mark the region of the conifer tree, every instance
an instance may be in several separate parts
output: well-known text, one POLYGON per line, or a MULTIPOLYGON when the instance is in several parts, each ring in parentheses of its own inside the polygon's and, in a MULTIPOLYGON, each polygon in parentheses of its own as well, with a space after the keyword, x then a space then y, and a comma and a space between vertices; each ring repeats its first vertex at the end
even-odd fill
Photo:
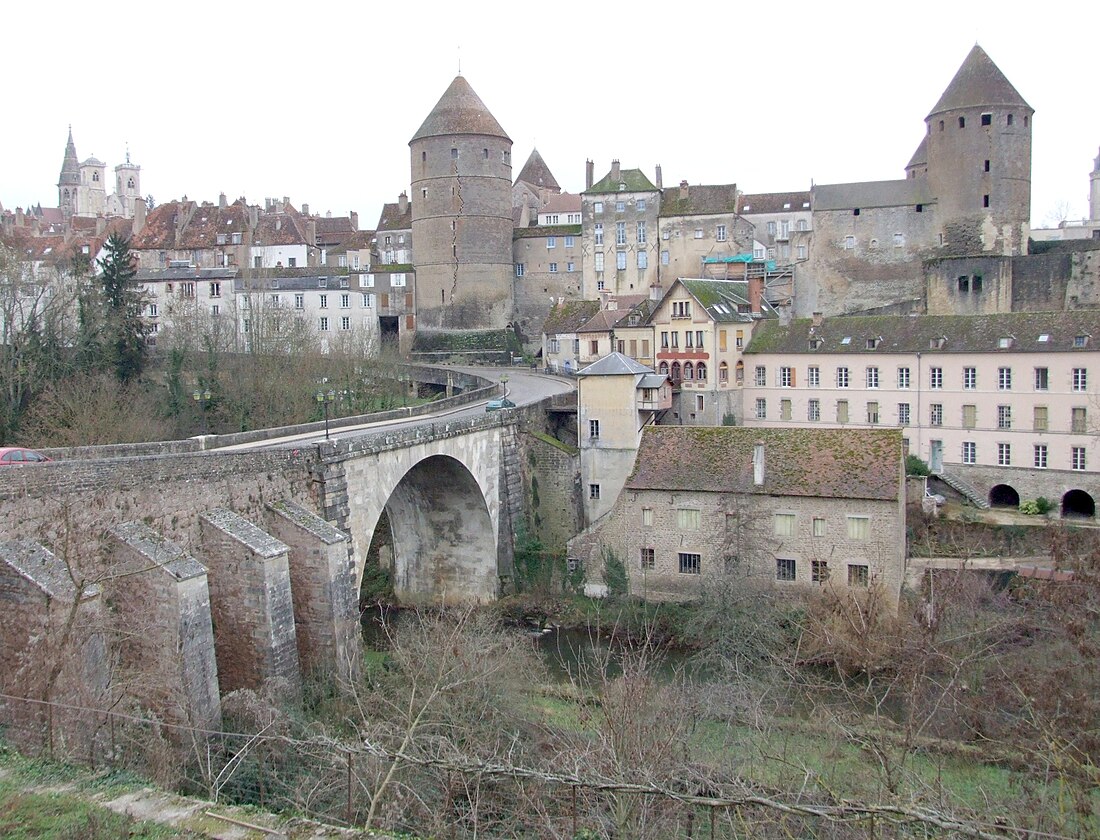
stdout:
POLYGON ((142 291, 134 281, 136 274, 135 260, 130 248, 130 240, 114 232, 105 243, 106 255, 97 262, 101 271, 101 292, 103 311, 103 361, 113 368, 116 378, 124 384, 139 377, 145 367, 147 352, 145 340, 147 328, 142 316, 145 303, 142 291))

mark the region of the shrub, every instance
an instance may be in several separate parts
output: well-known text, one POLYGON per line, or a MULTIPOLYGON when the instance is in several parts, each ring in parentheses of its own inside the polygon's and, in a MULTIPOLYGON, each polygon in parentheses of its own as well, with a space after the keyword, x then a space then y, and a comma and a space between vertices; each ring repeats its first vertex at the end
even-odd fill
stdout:
POLYGON ((1054 507, 1054 505, 1051 501, 1041 495, 1034 501, 1038 508, 1038 513, 1044 515, 1051 511, 1054 507))
POLYGON ((1019 512, 1025 515, 1036 515, 1040 513, 1039 506, 1037 500, 1025 500, 1020 503, 1019 508, 1019 512))
POLYGON ((611 549, 604 549, 604 580, 607 587, 609 597, 618 598, 626 596, 629 590, 629 581, 627 572, 623 562, 611 549))
POLYGON ((927 464, 922 459, 915 455, 910 454, 906 456, 905 463, 906 475, 922 477, 930 475, 931 472, 927 464))

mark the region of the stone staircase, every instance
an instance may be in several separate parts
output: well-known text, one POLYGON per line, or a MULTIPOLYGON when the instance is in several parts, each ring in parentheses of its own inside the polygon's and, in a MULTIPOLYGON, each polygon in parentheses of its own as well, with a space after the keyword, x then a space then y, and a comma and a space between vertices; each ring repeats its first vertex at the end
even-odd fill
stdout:
POLYGON ((969 501, 976 507, 983 510, 988 510, 990 505, 987 499, 972 487, 958 477, 949 473, 942 471, 934 474, 934 475, 969 501))

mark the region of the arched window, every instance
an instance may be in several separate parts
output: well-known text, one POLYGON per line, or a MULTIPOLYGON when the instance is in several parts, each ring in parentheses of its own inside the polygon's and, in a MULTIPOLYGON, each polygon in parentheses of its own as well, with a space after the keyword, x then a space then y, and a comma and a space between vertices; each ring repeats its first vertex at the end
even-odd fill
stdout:
POLYGON ((683 372, 683 376, 685 380, 692 380, 694 377, 694 370, 692 362, 689 361, 684 364, 683 372))
POLYGON ((696 379, 700 381, 705 381, 707 378, 707 371, 705 363, 699 362, 696 366, 696 379))
POLYGON ((744 377, 744 362, 740 360, 736 363, 735 374, 736 385, 743 385, 744 377))
POLYGON ((669 367, 667 362, 663 361, 659 365, 658 371, 660 374, 668 376, 669 372, 669 367))
POLYGON ((92 178, 93 182, 97 182, 100 180, 98 172, 93 172, 93 174, 92 178))
POLYGON ((127 184, 128 189, 134 189, 135 184, 133 178, 129 178, 127 184))
POLYGON ((720 363, 719 372, 719 382, 728 382, 728 364, 724 361, 720 363))
POLYGON ((679 383, 681 380, 681 368, 679 362, 673 362, 671 368, 670 376, 674 383, 679 383))

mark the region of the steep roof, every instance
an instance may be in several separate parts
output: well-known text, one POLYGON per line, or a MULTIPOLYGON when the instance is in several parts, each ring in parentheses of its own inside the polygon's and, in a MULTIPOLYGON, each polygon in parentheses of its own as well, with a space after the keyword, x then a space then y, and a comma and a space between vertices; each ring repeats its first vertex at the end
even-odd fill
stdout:
POLYGON ((988 315, 854 316, 826 318, 816 328, 810 319, 795 320, 785 327, 775 323, 762 324, 755 329, 745 353, 837 353, 870 355, 896 353, 938 354, 988 352, 1080 352, 1100 350, 1100 310, 1070 310, 1064 312, 992 314, 988 315), (1085 348, 1074 347, 1076 336, 1091 336, 1085 348), (1003 338, 1012 338, 1009 348, 999 347, 1003 338), (867 341, 880 338, 874 349, 868 349, 867 341), (810 349, 810 337, 820 342, 816 349, 810 349))
POLYGON ((794 212, 810 209, 812 196, 809 191, 798 191, 757 194, 742 194, 739 199, 738 214, 750 214, 794 212))
POLYGON ((70 126, 59 182, 58 186, 66 186, 79 185, 80 181, 80 166, 75 147, 70 126))
POLYGON ((412 211, 411 200, 406 205, 406 213, 400 213, 400 205, 396 203, 385 203, 376 228, 377 232, 399 230, 412 230, 412 211))
POLYGON ((613 352, 606 356, 578 371, 577 376, 637 375, 642 374, 653 374, 652 369, 623 354, 617 352, 613 352))
POLYGON ((547 202, 539 209, 539 213, 554 212, 580 212, 582 208, 582 200, 580 195, 568 193, 556 193, 549 196, 547 202))
POLYGON ((662 191, 660 210, 660 217, 703 215, 730 213, 737 213, 738 193, 736 183, 726 185, 689 185, 685 187, 677 187, 667 188, 662 191), (681 196, 686 189, 687 195, 681 196))
POLYGON ((626 483, 628 490, 648 490, 764 494, 769 495, 865 499, 897 501, 900 487, 902 439, 900 430, 812 429, 790 429, 733 427, 650 426, 644 431, 633 473, 626 483), (753 482, 753 456, 756 443, 764 444, 764 484, 759 486, 753 482))
POLYGON ((537 149, 534 149, 517 177, 515 182, 524 182, 537 187, 545 187, 555 192, 560 191, 560 186, 537 149))
POLYGON ((981 106, 1005 106, 1031 108, 983 49, 976 43, 929 114, 929 118, 944 111, 981 106))
MULTIPOLYGON (((754 317, 751 311, 742 311, 751 305, 748 280, 727 280, 692 278, 678 278, 665 295, 669 295, 677 283, 683 286, 707 312, 715 322, 732 322, 747 323, 753 321, 754 317)), ((761 299, 761 318, 778 318, 776 311, 766 300, 761 299)))
POLYGON ((547 335, 574 333, 582 326, 598 311, 600 306, 599 301, 571 300, 554 305, 544 324, 542 332, 547 335))
POLYGON ((924 135, 906 167, 908 169, 918 166, 926 165, 928 161, 928 155, 927 150, 928 140, 927 135, 924 135))
POLYGON ((499 137, 511 141, 508 136, 463 76, 459 75, 453 80, 409 143, 423 138, 443 135, 466 134, 473 134, 499 137))
POLYGON ((612 178, 613 173, 609 171, 603 178, 584 191, 587 194, 630 192, 656 192, 657 188, 640 169, 621 169, 618 180, 612 178))
POLYGON ((929 192, 928 184, 922 179, 904 179, 887 181, 849 183, 845 184, 814 185, 812 202, 814 211, 845 210, 860 208, 893 207, 932 203, 935 199, 929 192))

